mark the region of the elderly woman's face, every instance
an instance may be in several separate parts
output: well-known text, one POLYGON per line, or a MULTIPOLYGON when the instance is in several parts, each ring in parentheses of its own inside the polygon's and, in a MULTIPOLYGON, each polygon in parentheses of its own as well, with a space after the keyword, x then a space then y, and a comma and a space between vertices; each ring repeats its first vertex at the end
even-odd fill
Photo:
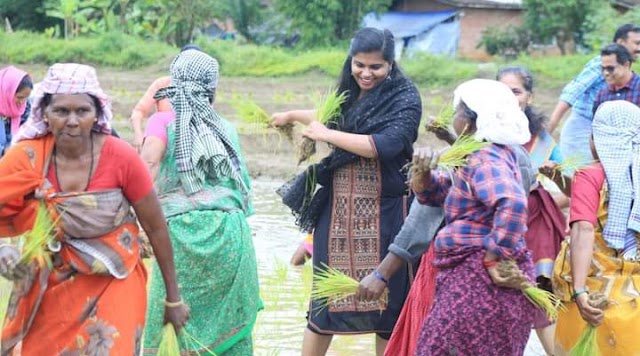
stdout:
POLYGON ((472 130, 476 130, 475 129, 470 120, 465 115, 464 106, 461 104, 456 107, 453 119, 452 125, 455 132, 457 136, 464 134, 472 134, 472 130))
POLYGON ((44 111, 44 117, 48 120, 51 131, 57 141, 71 141, 88 138, 94 125, 97 120, 97 113, 94 101, 88 94, 56 94, 52 96, 51 101, 44 111))

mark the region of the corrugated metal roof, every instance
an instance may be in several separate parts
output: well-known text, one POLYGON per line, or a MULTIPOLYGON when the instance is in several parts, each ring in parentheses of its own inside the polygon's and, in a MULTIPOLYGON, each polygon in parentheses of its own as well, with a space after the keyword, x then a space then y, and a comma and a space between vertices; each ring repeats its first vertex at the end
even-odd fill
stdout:
POLYGON ((523 7, 522 0, 435 0, 438 2, 449 5, 460 7, 483 8, 491 8, 514 9, 522 9, 523 7))

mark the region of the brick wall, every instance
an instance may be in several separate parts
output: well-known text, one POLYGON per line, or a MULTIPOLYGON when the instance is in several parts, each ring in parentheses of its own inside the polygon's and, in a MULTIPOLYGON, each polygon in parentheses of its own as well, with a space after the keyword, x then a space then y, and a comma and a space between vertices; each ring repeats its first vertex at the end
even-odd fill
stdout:
POLYGON ((392 9, 395 11, 428 11, 457 10, 462 13, 461 22, 461 32, 458 47, 458 56, 462 57, 478 59, 486 59, 488 56, 483 49, 475 49, 481 39, 483 30, 490 26, 499 27, 505 27, 509 25, 518 25, 522 23, 522 10, 488 9, 466 8, 458 8, 453 6, 442 4, 432 0, 402 0, 392 9))
POLYGON ((484 59, 488 57, 482 48, 476 48, 482 37, 483 30, 489 27, 496 27, 503 28, 512 25, 516 26, 521 24, 523 20, 522 15, 522 11, 518 10, 486 9, 465 8, 461 10, 462 14, 461 21, 461 32, 458 47, 458 56, 462 57, 478 59, 484 59))

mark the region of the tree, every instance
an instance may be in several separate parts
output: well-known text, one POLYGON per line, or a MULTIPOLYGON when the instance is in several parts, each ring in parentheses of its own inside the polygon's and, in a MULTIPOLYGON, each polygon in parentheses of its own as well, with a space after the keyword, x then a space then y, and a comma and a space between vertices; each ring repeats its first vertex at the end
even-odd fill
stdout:
POLYGON ((250 31, 251 27, 261 23, 263 18, 263 14, 261 2, 260 0, 223 0, 218 2, 219 9, 217 10, 215 15, 219 18, 231 18, 234 22, 236 30, 249 41, 254 41, 253 35, 250 31))
POLYGON ((525 25, 532 34, 534 39, 540 43, 548 42, 555 38, 558 46, 562 54, 567 53, 567 45, 572 42, 576 44, 580 42, 582 26, 587 16, 595 11, 597 6, 602 6, 600 0, 524 0, 525 12, 525 25))
POLYGON ((4 25, 4 19, 8 18, 14 30, 24 30, 43 31, 47 28, 55 25, 59 22, 57 20, 49 17, 45 14, 44 5, 44 0, 0 0, 0 19, 4 25))
POLYGON ((584 45, 593 50, 599 50, 608 44, 613 40, 614 33, 619 26, 626 23, 640 24, 640 8, 636 7, 628 11, 621 16, 612 6, 602 5, 595 11, 588 15, 583 25, 582 31, 584 35, 583 40, 584 45))
POLYGON ((307 47, 330 46, 340 41, 349 39, 360 25, 365 14, 371 12, 381 12, 386 11, 393 1, 389 0, 353 0, 349 1, 335 0, 276 0, 276 8, 292 20, 292 29, 297 30, 301 33, 301 43, 307 47))

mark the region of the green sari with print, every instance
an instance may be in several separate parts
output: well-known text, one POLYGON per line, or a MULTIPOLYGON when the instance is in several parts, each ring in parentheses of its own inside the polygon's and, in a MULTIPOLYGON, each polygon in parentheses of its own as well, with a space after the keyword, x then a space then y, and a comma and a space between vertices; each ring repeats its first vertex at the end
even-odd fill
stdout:
MULTIPOLYGON (((172 123, 168 128, 168 146, 156 182, 163 211, 166 217, 173 249, 177 278, 183 299, 190 308, 191 315, 185 330, 199 342, 194 342, 183 336, 178 337, 183 354, 195 354, 208 355, 207 349, 218 355, 253 355, 251 334, 258 312, 262 307, 259 292, 257 266, 251 231, 246 218, 254 212, 250 201, 243 202, 241 190, 232 179, 225 178, 214 181, 207 178, 204 189, 190 196, 185 195, 180 183, 174 157, 175 131, 172 123)), ((153 266, 144 339, 144 354, 156 355, 161 338, 164 311, 165 288, 158 265, 154 261, 153 266)), ((238 153, 240 148, 238 135, 230 122, 222 120, 238 153)), ((250 184, 244 160, 242 160, 243 178, 248 188, 250 184)))

